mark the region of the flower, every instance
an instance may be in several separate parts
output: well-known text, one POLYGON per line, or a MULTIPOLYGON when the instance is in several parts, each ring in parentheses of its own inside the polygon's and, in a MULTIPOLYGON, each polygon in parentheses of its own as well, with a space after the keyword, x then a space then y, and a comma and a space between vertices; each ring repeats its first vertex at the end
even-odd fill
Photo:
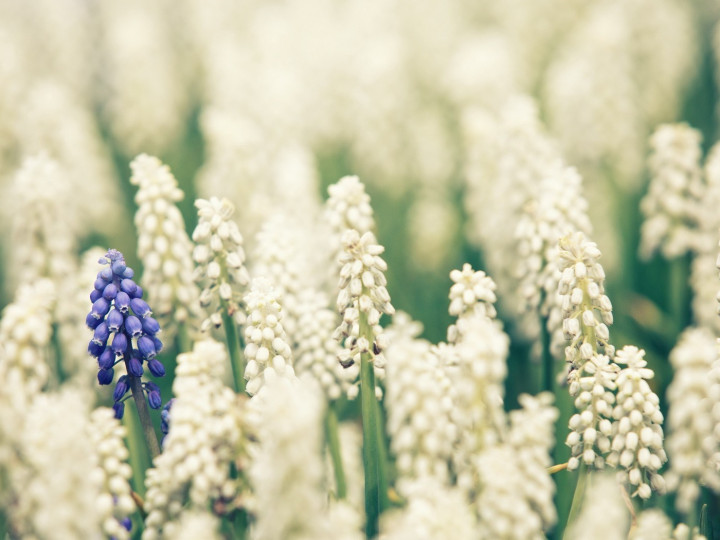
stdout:
POLYGON ((242 443, 242 403, 234 392, 224 385, 221 378, 228 360, 224 345, 209 339, 196 342, 192 352, 179 355, 173 389, 175 398, 164 407, 163 414, 170 410, 169 430, 164 440, 163 451, 154 461, 154 468, 148 470, 146 481, 147 492, 145 509, 148 513, 142 538, 148 540, 173 535, 186 512, 205 510, 210 502, 219 501, 229 503, 237 494, 239 481, 230 477, 231 463, 239 457, 242 443))
MULTIPOLYGON (((165 373, 164 365, 155 357, 163 349, 163 344, 157 336, 160 328, 156 320, 152 318, 149 306, 142 298, 143 290, 133 281, 134 271, 126 266, 123 255, 117 250, 111 249, 98 262, 105 266, 98 274, 90 297, 92 308, 86 319, 87 326, 94 331, 88 347, 88 352, 98 360, 98 382, 102 385, 111 384, 114 374, 114 366, 121 361, 125 362, 127 373, 118 379, 113 396, 116 418, 122 418, 124 411, 123 401, 132 384, 131 377, 139 378, 144 374, 143 363, 147 362, 153 376, 162 377, 165 373)), ((142 386, 152 408, 160 408, 159 388, 151 382, 142 386)))
POLYGON ((648 258, 656 251, 661 251, 665 258, 674 258, 696 249, 701 236, 698 230, 700 210, 705 192, 705 187, 700 163, 701 153, 701 133, 685 124, 666 124, 658 127, 651 137, 652 154, 649 163, 652 175, 649 191, 642 201, 640 207, 645 219, 642 225, 640 251, 643 258, 648 258))
POLYGON ((668 434, 666 444, 670 465, 666 475, 668 490, 678 493, 675 500, 677 509, 684 513, 690 513, 700 495, 700 484, 706 485, 715 491, 720 490, 720 457, 717 434, 720 430, 720 408, 716 405, 720 399, 720 364, 718 360, 718 345, 712 332, 706 328, 688 328, 681 336, 670 355, 670 362, 674 370, 674 375, 667 391, 667 397, 670 404, 668 416, 668 434))
POLYGON ((276 291, 268 280, 263 278, 255 278, 251 284, 250 290, 244 298, 248 313, 247 323, 245 327, 245 356, 247 363, 244 376, 247 381, 246 389, 249 395, 255 395, 265 383, 276 376, 294 378, 292 352, 282 322, 284 314, 276 291))
POLYGON ((341 266, 337 308, 344 318, 335 333, 335 338, 343 342, 344 348, 339 357, 342 366, 349 366, 355 363, 360 364, 360 354, 369 353, 376 367, 382 368, 384 361, 381 353, 384 348, 384 341, 379 323, 382 314, 392 315, 395 311, 386 288, 387 281, 384 273, 387 269, 387 264, 380 256, 384 251, 384 247, 378 244, 372 232, 365 232, 361 237, 357 230, 347 229, 342 238, 344 249, 339 259, 341 266), (363 325, 369 329, 363 330, 363 325))
POLYGON ((210 326, 219 327, 222 323, 221 312, 226 312, 238 324, 245 323, 245 313, 241 306, 242 290, 249 282, 248 272, 244 265, 245 257, 243 246, 243 238, 235 222, 231 219, 235 209, 230 200, 213 197, 208 200, 198 198, 194 203, 198 211, 199 222, 193 233, 192 238, 196 245, 193 251, 193 258, 197 266, 194 273, 194 279, 203 287, 200 296, 200 303, 210 316, 202 322, 202 330, 207 331, 210 326))
POLYGON ((612 443, 612 451, 608 457, 608 464, 615 466, 619 464, 624 470, 621 476, 637 489, 633 494, 645 499, 650 497, 652 488, 660 492, 664 491, 665 483, 658 471, 667 458, 663 445, 662 414, 659 407, 659 398, 650 388, 647 381, 655 375, 647 366, 647 362, 644 358, 645 351, 633 346, 627 346, 616 352, 615 361, 621 365, 626 365, 618 374, 615 382, 618 389, 613 415, 615 421, 612 443))
POLYGON ((185 230, 185 224, 181 214, 175 203, 182 199, 183 194, 169 168, 154 157, 143 154, 135 158, 131 164, 132 174, 130 182, 140 187, 134 198, 139 207, 134 219, 138 233, 138 255, 144 264, 143 284, 154 307, 159 322, 170 340, 179 325, 184 325, 192 331, 199 316, 199 291, 193 279, 194 264, 192 258, 192 243, 185 230))

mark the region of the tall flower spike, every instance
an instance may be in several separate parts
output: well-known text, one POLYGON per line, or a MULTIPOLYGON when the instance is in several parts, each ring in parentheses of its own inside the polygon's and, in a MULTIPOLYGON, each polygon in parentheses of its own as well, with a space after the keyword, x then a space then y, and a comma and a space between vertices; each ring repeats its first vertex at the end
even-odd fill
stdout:
POLYGON ((127 462, 129 454, 123 440, 126 433, 125 427, 114 417, 114 410, 102 407, 95 410, 91 413, 88 437, 96 451, 98 456, 98 463, 103 479, 102 493, 97 501, 97 505, 104 514, 102 520, 103 532, 108 536, 123 540, 130 537, 129 532, 123 524, 137 510, 131 494, 129 481, 133 471, 127 462))
POLYGON ((404 496, 406 485, 416 479, 430 477, 436 479, 440 484, 449 485, 450 474, 449 465, 458 431, 450 416, 454 405, 452 384, 443 369, 438 358, 431 349, 430 344, 422 339, 392 339, 386 353, 388 359, 385 402, 387 410, 387 430, 391 438, 390 449, 396 457, 396 465, 398 472, 397 488, 404 496))
POLYGON ((250 289, 245 298, 245 303, 248 314, 247 323, 245 327, 245 356, 247 363, 244 376, 247 381, 246 391, 251 395, 256 394, 267 380, 277 377, 294 377, 292 353, 282 322, 283 316, 283 311, 276 291, 268 280, 263 278, 256 278, 251 283, 250 289))
POLYGON ((333 337, 337 322, 337 313, 328 307, 328 300, 324 294, 315 290, 310 289, 302 292, 299 298, 299 313, 298 324, 295 335, 295 371, 299 377, 306 373, 317 380, 330 401, 336 400, 348 392, 350 385, 357 377, 359 370, 359 364, 346 369, 341 366, 338 361, 341 346, 333 337))
POLYGON ((142 153, 131 162, 132 176, 129 182, 140 187, 134 199, 139 206, 135 218, 135 224, 138 231, 138 255, 144 266, 142 285, 147 289, 148 297, 155 307, 158 319, 166 333, 168 339, 172 338, 179 325, 185 325, 191 332, 199 316, 199 293, 193 279, 192 243, 186 232, 183 218, 175 203, 182 199, 183 194, 169 168, 154 157, 142 153))
POLYGON ((112 507, 108 508, 97 450, 87 442, 89 426, 87 406, 81 393, 69 390, 58 393, 44 393, 39 395, 27 412, 26 421, 19 434, 23 464, 9 471, 10 485, 17 497, 17 501, 9 507, 11 522, 19 538, 97 538, 102 536, 103 523, 112 507))
POLYGON ((568 528, 566 536, 571 540, 626 540, 630 516, 621 494, 620 487, 612 474, 605 474, 592 477, 593 481, 588 490, 579 514, 576 519, 568 528))
POLYGON ((163 446, 163 453, 154 460, 154 468, 148 471, 146 482, 147 491, 145 508, 148 513, 142 538, 146 540, 169 537, 175 538, 185 513, 206 509, 209 503, 217 501, 228 503, 238 494, 238 481, 230 478, 231 463, 240 456, 243 409, 236 394, 224 385, 221 379, 227 360, 224 346, 212 340, 195 342, 194 351, 179 355, 173 390, 175 396, 171 411, 170 429, 163 446))
POLYGON ((421 478, 407 486, 407 505, 402 509, 387 513, 381 522, 382 538, 388 540, 405 540, 451 538, 458 540, 469 540, 477 538, 477 523, 471 508, 459 490, 448 486, 434 478, 421 478))
POLYGON ((663 445, 662 414, 659 408, 659 398, 650 388, 647 381, 655 375, 647 366, 647 362, 644 358, 645 351, 632 346, 627 346, 617 352, 615 360, 618 364, 626 366, 618 374, 616 382, 618 390, 616 398, 617 404, 613 410, 614 426, 612 445, 612 451, 608 457, 608 463, 613 466, 620 465, 623 470, 623 477, 635 490, 631 495, 637 495, 644 499, 649 499, 652 488, 663 493, 665 485, 664 478, 657 472, 667 459, 663 445))
POLYGON ((674 258, 696 249, 698 242, 698 223, 699 211, 705 191, 700 165, 701 153, 701 133, 685 124, 661 125, 651 137, 652 154, 649 163, 652 177, 648 193, 643 199, 640 206, 645 219, 642 225, 640 251, 643 258, 648 258, 656 251, 661 251, 665 258, 674 258))
POLYGON ((370 197, 366 192, 364 186, 357 176, 345 176, 328 188, 329 197, 326 204, 326 213, 327 219, 338 237, 347 229, 355 229, 361 235, 374 229, 375 225, 372 208, 370 204, 370 197))
MULTIPOLYGON (((164 347, 157 335, 161 327, 152 316, 149 306, 143 299, 143 290, 133 281, 134 271, 126 266, 123 255, 117 250, 111 249, 98 262, 105 266, 98 274, 90 297, 92 308, 86 319, 87 326, 94 331, 87 351, 98 360, 98 381, 102 386, 113 382, 115 364, 124 361, 127 374, 118 378, 113 395, 116 418, 123 418, 125 395, 131 390, 138 406, 139 381, 144 372, 144 362, 154 377, 163 377, 166 369, 156 356, 164 347)), ((151 408, 157 409, 161 406, 160 389, 151 382, 142 384, 142 390, 146 393, 151 408)))
MULTIPOLYGON (((453 282, 449 295, 450 299, 449 314, 461 318, 466 318, 475 314, 493 319, 498 315, 494 304, 497 299, 495 292, 496 288, 495 282, 482 271, 474 271, 469 263, 464 263, 462 271, 455 269, 450 272, 450 277, 453 282)), ((448 330, 448 341, 452 343, 458 340, 458 329, 456 325, 451 325, 448 330)))
POLYGON ((619 367, 611 361, 610 356, 614 354, 614 347, 610 345, 608 325, 612 323, 612 306, 604 291, 604 270, 599 263, 600 251, 594 243, 587 240, 580 231, 559 239, 556 256, 557 266, 561 272, 558 291, 563 320, 562 327, 566 342, 565 357, 569 367, 568 379, 570 395, 575 399, 575 407, 579 411, 570 418, 570 432, 566 442, 571 448, 572 454, 568 468, 572 470, 578 467, 581 459, 584 463, 600 468, 605 464, 601 455, 609 452, 612 427, 611 419, 614 400, 615 381, 619 367))
POLYGON ((380 256, 384 251, 384 247, 378 244, 372 232, 366 232, 361 237, 357 230, 348 229, 342 237, 344 250, 339 259, 341 265, 340 278, 340 290, 337 301, 337 308, 344 318, 335 333, 335 337, 343 342, 344 348, 340 354, 340 363, 344 366, 349 366, 360 362, 361 353, 371 353, 375 367, 380 369, 385 365, 382 356, 384 345, 382 330, 379 324, 382 314, 392 315, 394 311, 386 286, 387 282, 384 273, 387 269, 387 264, 380 256), (367 327, 363 332, 362 325, 367 327))
MULTIPOLYGON (((540 330, 538 314, 547 316, 554 305, 556 297, 552 288, 556 285, 553 278, 556 271, 552 254, 560 238, 574 231, 590 232, 591 226, 587 212, 589 206, 582 193, 582 179, 575 169, 558 162, 556 166, 549 166, 533 198, 523 206, 515 231, 518 259, 516 270, 524 309, 523 324, 525 334, 532 338, 538 338, 540 330)), ((541 339, 535 339, 535 343, 540 344, 541 339)))
MULTIPOLYGON (((249 410, 252 414, 250 423, 257 440, 257 445, 249 450, 254 457, 250 464, 249 475, 257 504, 254 537, 258 540, 318 538, 333 538, 324 534, 325 520, 326 495, 322 489, 324 465, 321 458, 322 440, 322 419, 324 412, 324 402, 319 388, 312 382, 300 381, 296 379, 275 378, 264 386, 259 394, 249 402, 249 410)), ((343 536, 340 532, 336 532, 338 538, 343 536)))
POLYGON ((0 380, 3 390, 0 394, 0 472, 7 466, 6 460, 10 459, 16 453, 8 448, 17 445, 19 435, 25 422, 25 417, 30 406, 48 382, 49 374, 47 352, 52 335, 52 313, 55 301, 55 289, 51 280, 43 279, 31 284, 22 285, 18 290, 14 301, 4 309, 0 323, 0 380))
POLYGON ((517 398, 522 408, 509 413, 510 425, 507 440, 517 457, 517 467, 523 478, 519 491, 539 520, 541 529, 534 529, 533 534, 542 535, 542 530, 547 531, 558 519, 553 499, 555 492, 555 485, 547 469, 553 464, 550 455, 555 443, 554 428, 559 412, 553 405, 554 395, 548 392, 544 392, 535 396, 522 394, 517 398))
POLYGON ((199 219, 198 224, 192 236, 193 241, 197 244, 193 251, 193 258, 197 265, 194 276, 196 280, 201 286, 200 302, 209 315, 202 323, 202 330, 207 331, 211 326, 218 327, 222 324, 221 312, 225 312, 239 325, 245 323, 245 314, 241 306, 243 290, 250 280, 244 264, 245 258, 243 240, 236 223, 231 219, 235 209, 230 200, 213 197, 208 200, 200 199, 195 201, 199 219))
POLYGON ((677 493, 675 501, 677 509, 686 514, 692 511, 700 494, 700 484, 704 484, 716 492, 720 492, 720 457, 717 434, 720 430, 720 408, 716 405, 720 399, 720 367, 716 339, 708 328, 692 328, 685 331, 670 354, 670 362, 674 371, 673 379, 667 390, 667 397, 669 402, 668 431, 666 446, 671 463, 666 476, 668 489, 677 493))
POLYGON ((73 252, 76 246, 79 223, 75 217, 72 194, 69 189, 64 170, 44 153, 24 160, 22 166, 15 176, 9 196, 15 201, 11 222, 8 269, 10 279, 7 284, 16 286, 23 282, 30 282, 43 277, 52 279, 57 284, 60 279, 66 278, 68 269, 73 267, 73 252))
POLYGON ((572 369, 579 369, 594 353, 603 352, 612 357, 614 349, 609 343, 609 334, 608 325, 613 323, 612 305, 609 299, 604 293, 604 285, 605 273, 598 260, 601 254, 596 244, 587 240, 580 231, 559 239, 556 255, 558 268, 561 272, 558 292, 560 296, 562 311, 562 328, 565 340, 569 341, 565 348, 565 357, 572 369))

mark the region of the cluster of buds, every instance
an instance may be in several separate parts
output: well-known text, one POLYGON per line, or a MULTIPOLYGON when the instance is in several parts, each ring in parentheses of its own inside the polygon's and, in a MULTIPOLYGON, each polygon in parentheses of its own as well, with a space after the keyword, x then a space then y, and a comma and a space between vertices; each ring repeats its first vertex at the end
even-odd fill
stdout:
MULTIPOLYGON (((88 349, 89 353, 97 359, 99 367, 98 382, 102 385, 109 385, 114 379, 114 367, 123 360, 128 373, 119 378, 114 393, 114 409, 117 418, 122 418, 124 411, 124 399, 130 387, 129 377, 141 377, 144 372, 143 364, 147 361, 147 366, 153 376, 160 377, 165 376, 165 367, 155 356, 162 350, 163 345, 157 335, 160 330, 159 324, 152 316, 148 305, 142 298, 144 290, 133 281, 134 271, 126 266, 123 255, 117 250, 111 249, 98 262, 106 266, 98 273, 90 299, 93 303, 91 311, 86 318, 86 325, 94 331, 88 349)), ((162 405, 159 387, 150 381, 143 384, 150 406, 156 409, 162 405)))
POLYGON ((345 368, 360 362, 360 354, 372 352, 377 367, 382 367, 384 361, 380 355, 385 346, 379 323, 382 314, 392 315, 394 311, 386 286, 387 282, 384 273, 387 269, 387 263, 380 257, 385 247, 378 245, 373 232, 366 232, 361 236, 355 229, 347 229, 342 238, 344 249, 339 259, 341 265, 339 291, 336 308, 343 314, 343 319, 334 336, 345 345, 339 356, 340 362, 345 368), (361 329, 361 318, 370 331, 361 329))

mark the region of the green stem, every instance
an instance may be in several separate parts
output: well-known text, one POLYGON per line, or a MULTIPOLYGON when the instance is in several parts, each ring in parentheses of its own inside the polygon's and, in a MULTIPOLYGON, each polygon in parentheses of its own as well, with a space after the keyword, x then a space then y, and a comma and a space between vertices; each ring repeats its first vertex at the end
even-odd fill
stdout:
POLYGON ((65 374, 62 365, 62 345, 60 337, 60 328, 58 324, 52 324, 52 345, 53 343, 52 351, 54 354, 55 365, 57 381, 57 386, 60 387, 65 379, 65 374))
POLYGON ((186 325, 182 324, 178 326, 177 339, 177 345, 180 353, 190 352, 192 349, 192 341, 189 336, 186 325))
POLYGON ((545 317, 541 315, 540 318, 540 329, 542 349, 541 355, 542 369, 542 390, 552 392, 554 392, 555 370, 555 361, 550 350, 550 334, 547 328, 547 322, 545 317))
POLYGON ((683 328, 686 326, 689 286, 688 282, 689 268, 689 257, 686 256, 670 261, 670 289, 669 310, 675 322, 679 323, 679 328, 683 328))
POLYGON ((573 522, 576 520, 581 508, 587 487, 590 473, 585 464, 581 462, 578 472, 578 477, 571 506, 566 525, 565 530, 567 532, 573 522))
MULTIPOLYGON (((143 434, 149 453, 153 459, 160 454, 160 449, 156 433, 150 417, 149 410, 142 386, 141 378, 128 374, 128 379, 133 399, 135 403, 143 434)), ((129 354, 126 352, 125 357, 126 367, 129 362, 129 354)))
POLYGON ((237 393, 245 393, 244 365, 244 361, 240 351, 240 345, 238 337, 237 328, 235 323, 231 316, 223 309, 222 315, 223 325, 225 332, 227 345, 231 363, 235 388, 237 393))
POLYGON ((142 436, 137 423, 133 414, 125 414, 123 420, 126 430, 127 445, 129 450, 129 459, 132 470, 134 491, 143 497, 145 494, 145 471, 149 468, 150 462, 146 449, 141 440, 142 436))
POLYGON ((343 500, 346 496, 346 480, 343 466, 339 436, 337 414, 331 404, 328 408, 325 420, 326 438, 334 470, 336 485, 336 497, 343 500))
POLYGON ((232 518, 232 524, 233 538, 236 540, 243 540, 245 539, 248 521, 247 516, 247 511, 240 509, 235 512, 232 518))
MULTIPOLYGON (((363 435, 363 460, 365 475, 366 536, 373 539, 378 533, 378 523, 383 501, 387 496, 386 480, 381 460, 382 455, 378 414, 378 405, 375 393, 376 388, 373 359, 370 352, 365 352, 361 354, 360 379, 360 389, 363 435)), ((360 336, 366 338, 371 345, 374 340, 373 332, 367 321, 367 314, 360 312, 359 329, 360 336)))

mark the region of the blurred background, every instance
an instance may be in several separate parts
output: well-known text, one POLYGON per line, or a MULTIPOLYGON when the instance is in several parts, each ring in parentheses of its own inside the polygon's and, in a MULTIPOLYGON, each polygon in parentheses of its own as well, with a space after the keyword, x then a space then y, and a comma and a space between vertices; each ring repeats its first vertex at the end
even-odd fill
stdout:
MULTIPOLYGON (((138 153, 154 154, 170 166, 186 196, 179 204, 189 233, 197 222, 193 202, 196 197, 226 196, 236 205, 238 222, 251 252, 255 234, 270 214, 301 210, 305 201, 326 199, 327 186, 346 174, 358 174, 372 198, 380 243, 386 246, 389 288, 394 305, 424 324, 424 336, 435 342, 446 338, 449 271, 467 262, 488 272, 498 283, 500 315, 513 342, 506 406, 515 407, 519 391, 536 391, 531 334, 524 330, 518 308, 514 230, 522 205, 514 173, 533 152, 531 131, 541 132, 581 174, 595 241, 599 244, 615 309, 614 344, 645 347, 661 393, 670 379, 667 355, 679 332, 692 321, 688 255, 675 261, 639 259, 640 201, 647 189, 648 136, 663 122, 684 121, 701 131, 706 151, 716 139, 716 103, 720 33, 715 31, 720 5, 715 0, 532 0, 415 2, 402 0, 303 0, 273 1, 191 0, 123 1, 59 0, 0 0, 0 217, 3 226, 0 307, 10 302, 25 269, 17 264, 22 224, 30 207, 41 210, 42 200, 16 176, 24 158, 44 152, 60 164, 63 177, 42 196, 63 203, 65 210, 56 220, 59 240, 71 236, 76 254, 94 245, 119 248, 139 272, 129 163, 138 153)), ((529 177, 520 182, 531 189, 540 179, 529 177)))

